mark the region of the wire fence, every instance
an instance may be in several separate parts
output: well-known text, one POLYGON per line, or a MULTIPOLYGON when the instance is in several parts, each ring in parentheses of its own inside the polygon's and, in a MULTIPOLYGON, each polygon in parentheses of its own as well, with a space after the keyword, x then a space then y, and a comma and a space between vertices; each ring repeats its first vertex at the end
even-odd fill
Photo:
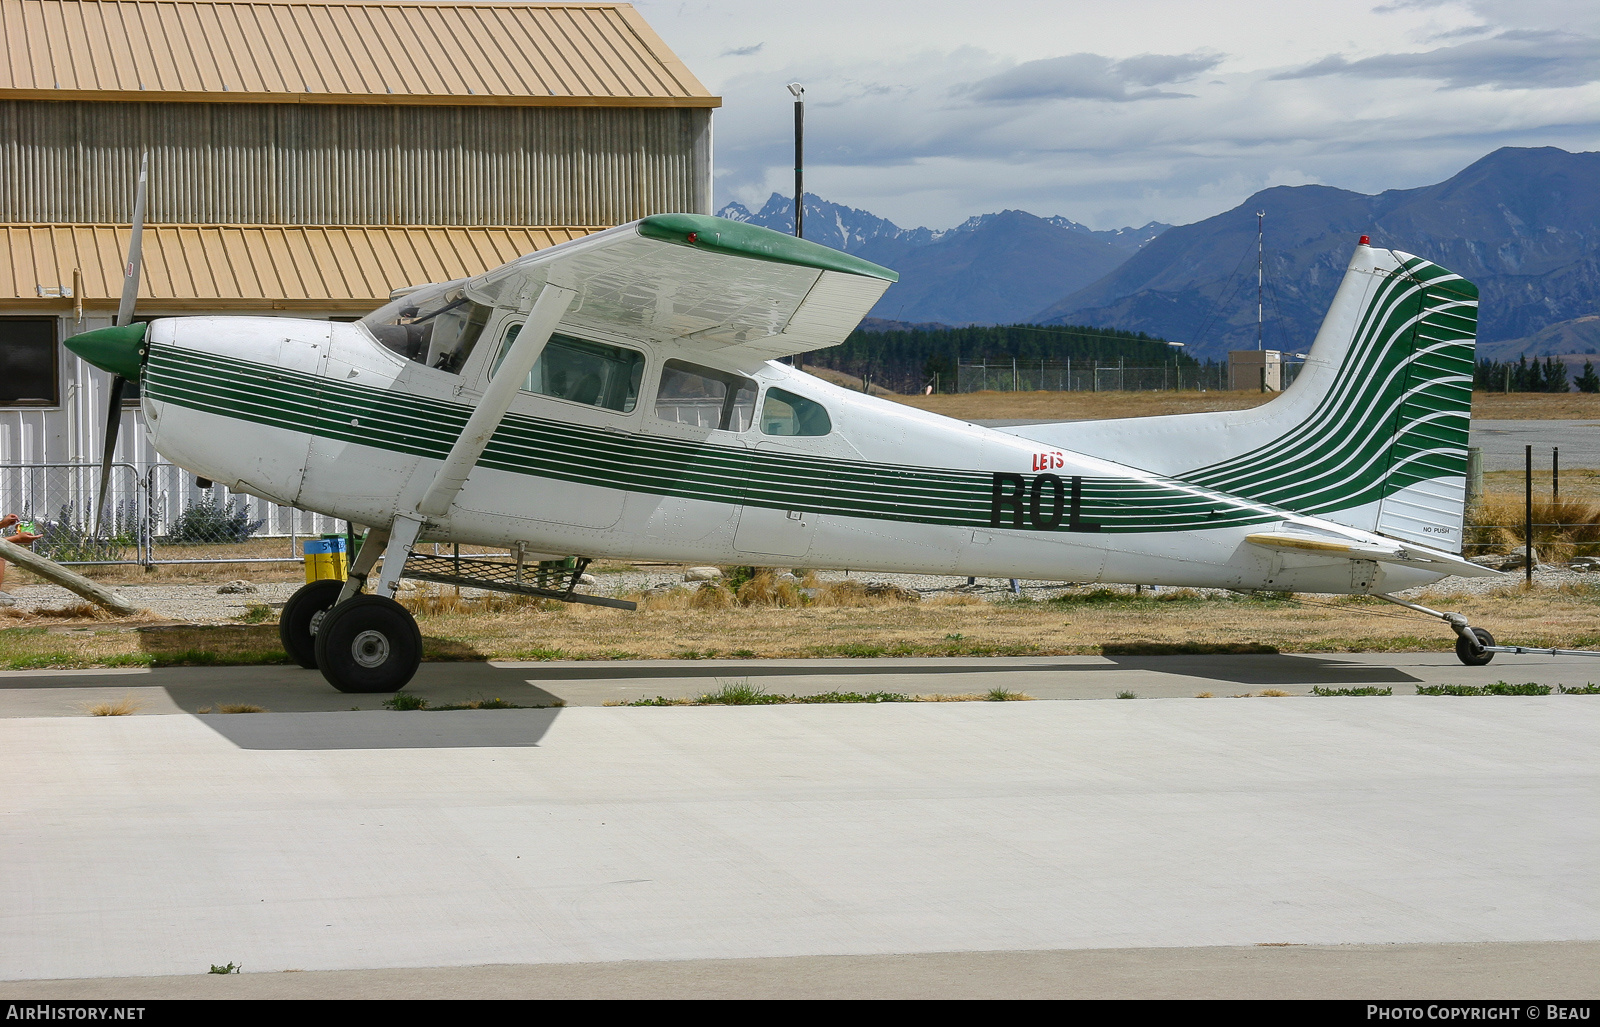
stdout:
POLYGON ((0 512, 18 514, 24 529, 43 535, 32 549, 58 563, 79 565, 211 563, 275 563, 300 561, 299 540, 345 530, 344 522, 230 491, 223 485, 200 486, 192 474, 175 465, 162 461, 142 468, 125 462, 111 465, 103 514, 99 507, 100 467, 86 463, 0 464, 0 512))
MULTIPOLYGON (((1172 363, 1157 367, 1134 367, 1090 361, 1011 360, 962 364, 957 367, 956 392, 997 391, 1171 391, 1184 390, 1219 391, 1229 389, 1227 365, 1214 363, 1198 365, 1172 363)), ((1296 362, 1282 364, 1281 388, 1288 388, 1303 365, 1296 362)))

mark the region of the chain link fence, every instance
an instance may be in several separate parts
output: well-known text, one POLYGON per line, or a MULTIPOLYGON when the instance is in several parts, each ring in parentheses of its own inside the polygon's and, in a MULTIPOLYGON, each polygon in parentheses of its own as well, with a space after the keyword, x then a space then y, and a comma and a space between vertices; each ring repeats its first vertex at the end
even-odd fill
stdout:
POLYGON ((14 513, 43 536, 33 547, 36 552, 58 562, 71 565, 300 562, 299 541, 345 530, 343 521, 232 492, 222 485, 201 487, 191 473, 165 462, 141 468, 127 463, 112 464, 103 515, 98 511, 100 467, 86 463, 0 464, 0 513, 14 513))

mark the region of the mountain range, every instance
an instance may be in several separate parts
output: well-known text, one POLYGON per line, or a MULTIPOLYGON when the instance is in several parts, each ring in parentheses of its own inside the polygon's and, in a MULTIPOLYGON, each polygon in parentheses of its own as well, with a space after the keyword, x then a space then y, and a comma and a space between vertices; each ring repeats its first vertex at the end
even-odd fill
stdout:
MULTIPOLYGON (((1155 223, 1140 227, 1097 232, 1063 217, 1042 218, 1017 209, 976 216, 949 230, 904 229, 869 212, 832 203, 807 193, 803 229, 806 238, 897 270, 902 278, 873 309, 872 315, 883 319, 951 324, 987 324, 1020 322, 1065 295, 1087 286, 1121 265, 1139 248, 1171 226, 1155 223)), ((774 193, 756 213, 734 202, 717 212, 721 216, 786 232, 793 231, 793 198, 774 193)))
MULTIPOLYGON (((950 230, 904 229, 869 213, 806 196, 805 236, 895 269, 902 275, 871 313, 873 317, 902 322, 1085 324, 1139 331, 1186 344, 1190 356, 1213 359, 1256 344, 1256 211, 1264 212, 1266 347, 1300 352, 1310 345, 1358 237, 1431 259, 1477 283, 1481 292, 1479 352, 1498 359, 1599 343, 1595 330, 1600 298, 1600 153, 1509 147, 1494 151, 1441 184, 1368 195, 1321 185, 1277 187, 1258 192, 1231 210, 1194 224, 1095 231, 1063 217, 1043 218, 1015 209, 973 218, 950 230)), ((784 231, 792 230, 793 200, 774 194, 757 213, 731 203, 719 214, 784 231)))

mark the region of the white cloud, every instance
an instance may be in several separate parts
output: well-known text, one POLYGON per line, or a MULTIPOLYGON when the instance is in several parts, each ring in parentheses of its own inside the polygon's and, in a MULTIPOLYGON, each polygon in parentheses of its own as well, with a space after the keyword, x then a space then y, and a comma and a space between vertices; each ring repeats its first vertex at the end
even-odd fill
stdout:
POLYGON ((1600 36, 1600 4, 1525 0, 1460 0, 1367 6, 1336 0, 1243 0, 1223 6, 1172 0, 1125 0, 1120 4, 995 0, 979 5, 940 0, 812 0, 803 6, 759 0, 640 1, 639 10, 726 105, 716 116, 717 199, 761 203, 771 191, 792 191, 792 101, 783 84, 798 80, 807 85, 807 188, 820 195, 911 225, 951 226, 976 213, 1012 208, 1064 215, 1098 228, 1207 217, 1270 185, 1315 182, 1367 192, 1437 182, 1500 145, 1555 145, 1570 149, 1600 149, 1600 85, 1585 79, 1583 47, 1574 45, 1554 64, 1518 63, 1552 40, 1600 36), (759 53, 740 55, 761 39, 759 53))

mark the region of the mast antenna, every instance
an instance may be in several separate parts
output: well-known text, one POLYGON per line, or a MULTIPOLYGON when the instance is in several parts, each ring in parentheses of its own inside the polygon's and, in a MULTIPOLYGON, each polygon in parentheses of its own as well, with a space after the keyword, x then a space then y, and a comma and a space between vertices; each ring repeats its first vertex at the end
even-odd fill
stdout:
POLYGON ((1258 310, 1257 323, 1258 351, 1263 350, 1263 293, 1264 271, 1263 248, 1263 229, 1264 211, 1257 211, 1258 223, 1258 310))

